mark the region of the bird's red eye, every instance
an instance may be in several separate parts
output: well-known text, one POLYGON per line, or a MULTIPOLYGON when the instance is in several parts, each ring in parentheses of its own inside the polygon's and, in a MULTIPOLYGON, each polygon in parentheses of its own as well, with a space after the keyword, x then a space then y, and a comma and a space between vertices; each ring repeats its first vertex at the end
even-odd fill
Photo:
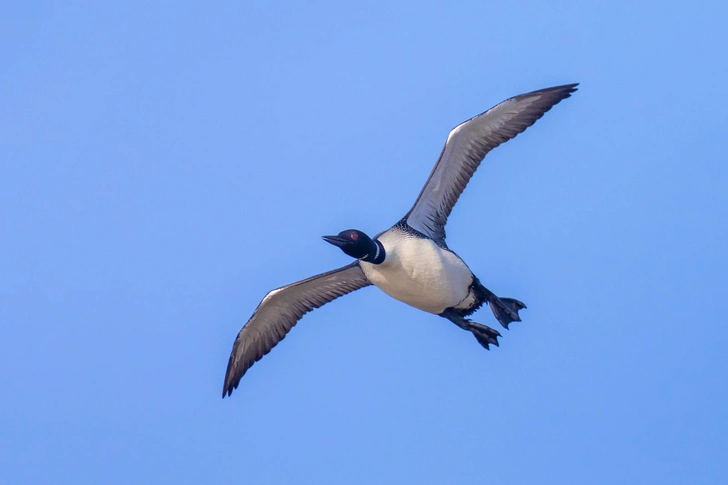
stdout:
POLYGON ((351 236, 350 236, 352 240, 356 241, 358 238, 358 234, 356 233, 351 233, 351 236))

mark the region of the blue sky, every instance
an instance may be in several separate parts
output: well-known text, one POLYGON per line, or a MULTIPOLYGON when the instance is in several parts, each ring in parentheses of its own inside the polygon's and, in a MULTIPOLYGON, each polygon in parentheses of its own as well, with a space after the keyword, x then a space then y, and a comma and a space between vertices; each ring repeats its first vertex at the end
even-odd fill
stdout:
MULTIPOLYGON (((0 482, 17 484, 238 483, 464 483, 717 484, 728 479, 728 431, 726 254, 728 197, 725 4, 717 2, 313 2, 297 4, 267 2, 184 4, 177 2, 10 2, 0 7, 0 92, 0 463, 0 482), (250 370, 231 399, 220 400, 223 376, 234 337, 268 290, 347 263, 345 255, 319 238, 353 226, 371 234, 387 228, 410 208, 452 127, 513 94, 578 81, 581 88, 522 135, 489 154, 450 217, 447 240, 492 291, 527 302, 523 317, 490 353, 453 324, 390 299, 374 288, 363 289, 306 316, 284 341, 250 370)), ((476 314, 476 322, 496 324, 488 310, 476 314)))

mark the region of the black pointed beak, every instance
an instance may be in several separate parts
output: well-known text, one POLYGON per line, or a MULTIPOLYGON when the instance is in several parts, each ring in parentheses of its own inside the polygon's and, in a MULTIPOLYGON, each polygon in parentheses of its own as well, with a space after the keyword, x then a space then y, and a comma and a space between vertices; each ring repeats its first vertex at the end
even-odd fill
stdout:
POLYGON ((341 248, 350 242, 348 239, 337 235, 333 235, 335 236, 322 236, 322 239, 329 243, 338 247, 341 248))

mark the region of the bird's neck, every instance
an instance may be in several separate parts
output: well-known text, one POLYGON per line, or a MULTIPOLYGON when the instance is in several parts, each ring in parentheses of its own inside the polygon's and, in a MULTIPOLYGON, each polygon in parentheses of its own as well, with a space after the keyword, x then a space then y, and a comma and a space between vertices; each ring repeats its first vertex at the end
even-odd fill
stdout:
POLYGON ((376 240, 372 240, 372 250, 364 257, 359 260, 367 262, 374 264, 380 264, 385 261, 386 253, 384 247, 380 241, 376 240))

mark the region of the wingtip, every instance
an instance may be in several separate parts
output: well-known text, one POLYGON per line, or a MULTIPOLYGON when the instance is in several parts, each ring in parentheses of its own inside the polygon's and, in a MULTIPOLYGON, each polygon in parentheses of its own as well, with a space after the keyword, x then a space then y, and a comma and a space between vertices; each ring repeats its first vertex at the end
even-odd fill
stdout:
POLYGON ((569 98, 572 94, 578 90, 579 83, 573 83, 542 89, 529 94, 541 94, 550 99, 553 104, 547 109, 544 112, 548 111, 556 104, 565 99, 569 98))
POLYGON ((568 97, 573 93, 577 91, 580 83, 571 83, 573 84, 568 84, 563 86, 563 88, 565 88, 567 93, 567 97, 568 97))
POLYGON ((229 397, 237 387, 237 383, 233 383, 229 380, 229 376, 226 376, 226 379, 223 388, 222 394, 222 398, 229 397))
POLYGON ((234 389, 237 388, 237 384, 234 380, 231 371, 231 363, 229 362, 228 368, 226 372, 222 393, 222 398, 224 398, 231 395, 234 389))
MULTIPOLYGON (((549 106, 541 113, 541 116, 561 101, 569 97, 578 90, 579 83, 572 83, 545 88, 515 96, 505 101, 520 100, 535 96, 539 96, 544 101, 548 102, 549 106)), ((540 116, 532 121, 535 122, 540 116)))
POLYGON ((574 83, 571 83, 563 85, 557 86, 553 89, 558 89, 562 88, 567 89, 576 89, 577 85, 578 87, 580 83, 578 82, 574 83))
POLYGON ((573 93, 577 91, 580 83, 571 83, 551 88, 549 88, 548 91, 555 91, 564 93, 565 97, 569 97, 573 93))
POLYGON ((536 93, 557 93, 563 96, 562 100, 563 99, 570 96, 574 92, 578 90, 577 86, 581 83, 571 83, 569 84, 561 85, 543 89, 533 92, 536 93))

